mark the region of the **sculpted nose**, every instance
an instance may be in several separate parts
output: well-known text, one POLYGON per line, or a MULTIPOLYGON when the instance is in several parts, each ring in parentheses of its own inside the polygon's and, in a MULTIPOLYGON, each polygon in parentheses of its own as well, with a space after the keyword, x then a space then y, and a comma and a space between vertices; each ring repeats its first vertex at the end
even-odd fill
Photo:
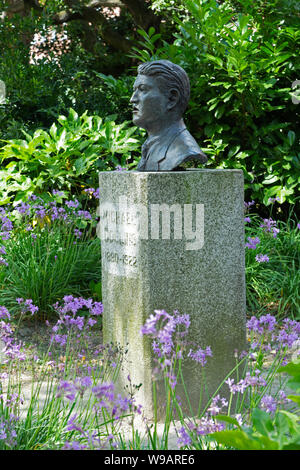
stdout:
POLYGON ((137 93, 135 92, 134 91, 130 99, 130 103, 136 103, 137 101, 137 93))

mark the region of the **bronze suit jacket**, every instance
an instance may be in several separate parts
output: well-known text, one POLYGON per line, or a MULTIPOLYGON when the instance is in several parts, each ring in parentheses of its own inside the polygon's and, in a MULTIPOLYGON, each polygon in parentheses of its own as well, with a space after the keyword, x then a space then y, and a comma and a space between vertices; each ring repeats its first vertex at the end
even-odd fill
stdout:
POLYGON ((173 127, 169 129, 162 135, 150 138, 146 140, 142 147, 142 157, 137 168, 138 171, 170 171, 177 168, 181 164, 190 160, 195 160, 200 163, 204 163, 207 161, 207 157, 202 151, 195 140, 185 127, 179 126, 177 129, 173 127))

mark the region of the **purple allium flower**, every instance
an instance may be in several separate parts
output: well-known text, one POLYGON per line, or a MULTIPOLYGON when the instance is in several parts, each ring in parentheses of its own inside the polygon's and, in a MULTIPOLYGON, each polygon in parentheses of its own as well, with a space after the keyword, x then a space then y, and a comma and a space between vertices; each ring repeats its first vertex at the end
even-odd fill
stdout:
POLYGON ((108 399, 109 401, 113 401, 114 399, 114 388, 115 388, 113 383, 102 383, 92 388, 92 392, 98 400, 99 399, 105 398, 108 399))
POLYGON ((260 239, 257 237, 248 237, 248 242, 244 245, 249 249, 254 249, 254 250, 256 249, 258 244, 260 243, 260 239))
POLYGON ((297 223, 297 229, 299 229, 300 231, 300 223, 297 223))
POLYGON ((213 418, 205 416, 204 416, 200 419, 200 423, 197 427, 196 431, 197 435, 206 435, 212 433, 221 431, 225 429, 225 424, 223 423, 216 423, 213 418))
POLYGON ((6 254, 6 250, 4 246, 0 246, 0 254, 4 254, 5 255, 6 254))
POLYGON ((253 200, 250 202, 248 202, 244 201, 244 205, 245 209, 249 209, 251 206, 255 204, 255 201, 253 200))
POLYGON ((244 220, 245 223, 251 223, 251 221, 250 217, 245 217, 244 220))
POLYGON ((257 254, 255 258, 256 260, 256 261, 260 263, 269 262, 269 257, 267 255, 259 254, 258 255, 257 254))
POLYGON ((269 413, 273 413, 276 411, 277 407, 277 403, 275 399, 270 395, 265 395, 261 400, 261 408, 268 412, 269 413))
POLYGON ((184 448, 182 447, 188 446, 192 444, 192 440, 190 436, 184 427, 179 428, 177 444, 179 448, 184 448))
POLYGON ((99 191, 100 191, 98 187, 95 192, 94 191, 93 195, 95 199, 99 199, 99 191))
POLYGON ((259 226, 264 229, 264 232, 268 232, 272 233, 274 238, 276 238, 278 233, 279 233, 279 229, 276 226, 277 222, 270 218, 268 219, 263 219, 263 223, 259 226))
POLYGON ((210 406, 207 411, 211 414, 209 415, 215 415, 219 414, 222 408, 226 408, 228 405, 228 403, 226 399, 225 398, 221 398, 220 395, 216 395, 212 400, 210 406))
POLYGON ((30 213, 30 207, 31 207, 30 205, 23 202, 21 202, 21 204, 17 206, 16 205, 16 209, 20 214, 29 215, 30 213))
POLYGON ((1 319, 5 318, 10 319, 10 315, 8 311, 5 306, 0 306, 0 319, 1 319))
POLYGON ((62 191, 58 190, 52 190, 52 194, 55 196, 63 197, 64 195, 64 193, 62 191))
POLYGON ((79 207, 79 202, 76 198, 75 201, 65 201, 66 206, 69 208, 74 208, 74 209, 78 207, 79 207))
POLYGON ((277 195, 275 198, 271 198, 271 196, 268 200, 268 202, 272 204, 276 202, 276 201, 279 202, 280 202, 280 199, 277 195))
POLYGON ((190 352, 189 350, 188 357, 190 357, 197 362, 204 366, 207 362, 206 358, 208 357, 212 357, 212 352, 210 347, 209 346, 204 350, 200 348, 195 352, 194 353, 191 349, 190 352))
POLYGON ((90 220, 92 219, 92 217, 89 211, 85 210, 78 210, 77 213, 78 216, 85 219, 90 220))
POLYGON ((56 397, 58 398, 62 396, 65 396, 68 400, 73 401, 75 400, 76 395, 77 391, 73 383, 65 381, 61 381, 57 388, 57 392, 56 397))

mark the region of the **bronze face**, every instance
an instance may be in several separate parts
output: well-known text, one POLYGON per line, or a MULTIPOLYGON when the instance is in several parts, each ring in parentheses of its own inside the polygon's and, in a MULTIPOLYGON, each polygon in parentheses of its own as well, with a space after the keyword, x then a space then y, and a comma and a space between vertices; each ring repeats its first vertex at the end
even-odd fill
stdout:
POLYGON ((133 94, 130 100, 133 106, 133 123, 139 127, 146 129, 147 131, 151 131, 153 127, 160 129, 162 125, 164 127, 167 116, 168 100, 167 96, 160 90, 155 78, 143 75, 138 75, 133 88, 133 94))

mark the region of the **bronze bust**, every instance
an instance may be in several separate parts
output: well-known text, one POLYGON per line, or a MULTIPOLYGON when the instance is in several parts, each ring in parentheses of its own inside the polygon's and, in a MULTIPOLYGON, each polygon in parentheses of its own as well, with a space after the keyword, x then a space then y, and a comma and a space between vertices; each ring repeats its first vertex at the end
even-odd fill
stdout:
POLYGON ((183 120, 182 116, 187 107, 190 94, 190 88, 189 79, 185 71, 179 66, 167 60, 160 60, 141 64, 138 68, 138 75, 134 85, 133 94, 130 100, 133 106, 133 123, 142 128, 146 129, 148 136, 142 147, 142 157, 137 167, 137 171, 168 171, 180 169, 180 165, 192 160, 198 163, 205 163, 207 158, 187 129, 183 120))

